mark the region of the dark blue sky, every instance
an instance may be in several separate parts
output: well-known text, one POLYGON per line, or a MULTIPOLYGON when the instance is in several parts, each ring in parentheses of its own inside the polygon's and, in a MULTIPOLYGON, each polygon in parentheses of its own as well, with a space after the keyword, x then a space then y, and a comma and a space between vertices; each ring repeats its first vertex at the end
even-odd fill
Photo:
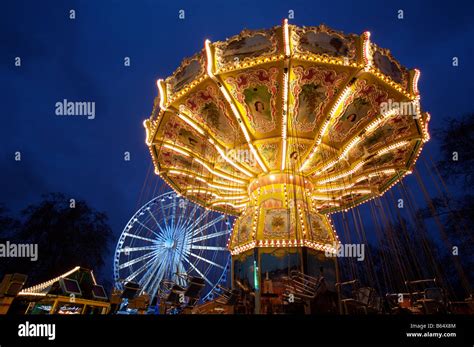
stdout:
MULTIPOLYGON (((395 57, 405 66, 422 70, 420 84, 423 108, 432 114, 431 127, 441 127, 445 118, 472 112, 474 57, 473 47, 474 27, 472 20, 474 2, 394 1, 241 1, 119 1, 104 0, 100 1, 3 1, 0 6, 0 94, 2 99, 0 133, 0 201, 15 213, 28 204, 39 200, 41 193, 62 192, 71 198, 84 199, 95 209, 106 212, 117 237, 128 220, 145 198, 140 194, 151 160, 145 145, 142 121, 149 116, 156 93, 156 78, 169 76, 184 58, 203 48, 204 39, 221 40, 238 33, 244 28, 255 29, 278 25, 291 9, 296 15, 290 23, 309 26, 324 23, 335 29, 357 33, 369 30, 372 34, 372 40, 382 47, 390 48, 395 57), (61 117, 55 115, 55 103, 64 99, 75 101, 92 101, 96 103, 96 119, 88 120, 84 117, 61 117), (22 162, 14 162, 15 151, 22 151, 22 162), (124 162, 123 156, 125 151, 131 152, 131 162, 124 162), (124 67, 123 62, 126 56, 131 57, 131 67, 124 67), (69 9, 76 10, 76 20, 69 20, 69 9), (452 67, 452 56, 459 57, 459 67, 452 67), (185 10, 185 20, 177 19, 180 8, 185 10), (397 19, 398 9, 404 10, 404 20, 397 19), (14 67, 15 57, 21 57, 21 67, 14 67)), ((436 154, 436 140, 426 147, 436 154)), ((154 185, 157 178, 153 177, 147 182, 154 185)))

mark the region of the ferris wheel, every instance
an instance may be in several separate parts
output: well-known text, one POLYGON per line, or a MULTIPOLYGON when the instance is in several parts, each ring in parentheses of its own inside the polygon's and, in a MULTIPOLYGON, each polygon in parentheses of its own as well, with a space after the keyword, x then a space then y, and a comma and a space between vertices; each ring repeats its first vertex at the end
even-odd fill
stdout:
POLYGON ((218 285, 225 283, 230 263, 230 254, 226 246, 231 230, 231 223, 225 215, 216 213, 192 203, 173 192, 168 192, 153 199, 140 208, 127 223, 120 237, 116 248, 114 260, 114 279, 116 287, 122 289, 123 283, 132 281, 140 284, 141 292, 149 294, 151 298, 155 297, 163 280, 174 282, 186 287, 186 277, 200 277, 207 283, 201 295, 202 301, 213 299, 214 292, 220 292, 218 285))

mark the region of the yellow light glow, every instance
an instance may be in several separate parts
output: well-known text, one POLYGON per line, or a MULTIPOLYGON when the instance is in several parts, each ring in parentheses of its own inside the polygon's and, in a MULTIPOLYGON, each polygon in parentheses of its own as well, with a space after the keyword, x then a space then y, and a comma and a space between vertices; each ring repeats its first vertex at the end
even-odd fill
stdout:
POLYGON ((214 78, 213 69, 213 57, 210 46, 211 44, 210 40, 206 39, 205 41, 206 61, 207 62, 206 65, 207 75, 208 73, 209 77, 214 78))
POLYGON ((195 130, 202 135, 205 135, 205 131, 198 125, 188 117, 180 113, 178 113, 178 117, 184 121, 189 125, 195 130))
POLYGON ((195 161, 203 166, 211 173, 217 176, 228 180, 234 182, 242 184, 245 184, 246 182, 240 179, 237 179, 231 176, 217 171, 213 169, 206 163, 200 159, 199 158, 195 158, 195 161))
POLYGON ((208 186, 213 188, 223 190, 237 192, 244 192, 247 190, 240 188, 235 188, 223 185, 216 184, 212 183, 208 183, 208 186))
POLYGON ((419 94, 418 86, 418 82, 421 75, 421 72, 417 69, 415 69, 412 83, 412 88, 413 92, 417 95, 419 94))
POLYGON ((145 141, 146 145, 150 146, 152 142, 148 139, 150 138, 149 125, 150 120, 147 119, 142 122, 144 123, 142 123, 146 131, 146 137, 145 141))
POLYGON ((256 150, 251 142, 251 139, 244 122, 240 116, 240 114, 225 87, 222 84, 219 88, 224 96, 228 102, 234 115, 238 122, 246 140, 250 149, 256 160, 259 165, 264 172, 268 172, 268 170, 261 159, 259 154, 256 150))
POLYGON ((360 162, 354 167, 354 168, 350 170, 335 176, 325 179, 321 180, 316 183, 320 184, 324 184, 325 183, 334 181, 344 177, 350 176, 351 175, 358 170, 364 165, 364 161, 360 162))
POLYGON ((303 171, 311 160, 316 152, 318 147, 321 143, 322 139, 325 135, 330 123, 333 118, 338 116, 340 112, 342 112, 341 107, 350 95, 353 90, 351 86, 346 86, 344 90, 338 98, 336 103, 333 106, 329 114, 329 116, 325 121, 320 131, 315 145, 309 155, 306 159, 301 166, 299 170, 303 171))
POLYGON ((281 168, 282 172, 284 170, 286 165, 287 147, 287 124, 288 102, 288 80, 289 80, 287 71, 283 76, 283 103, 282 126, 282 147, 281 168))
POLYGON ((232 207, 236 209, 241 209, 245 207, 246 207, 247 204, 245 203, 236 205, 230 202, 214 202, 216 203, 212 203, 211 206, 216 206, 227 205, 232 207))
POLYGON ((370 37, 371 35, 369 31, 367 31, 362 34, 363 42, 363 51, 364 65, 364 69, 365 71, 369 71, 371 69, 373 61, 372 58, 370 47, 370 37))
POLYGON ((245 169, 241 167, 238 165, 226 155, 221 147, 215 143, 214 142, 212 139, 209 139, 209 140, 215 147, 218 152, 225 161, 235 168, 249 177, 254 177, 254 175, 245 169))
POLYGON ((163 143, 165 144, 161 145, 165 148, 172 150, 185 156, 190 157, 190 155, 185 151, 177 147, 167 143, 163 143))
POLYGON ((157 81, 157 85, 159 93, 159 105, 160 109, 164 110, 166 109, 165 104, 166 93, 165 90, 164 82, 162 79, 158 79, 157 81))
POLYGON ((285 54, 288 58, 289 57, 291 53, 290 51, 290 47, 289 32, 288 19, 284 19, 283 24, 283 33, 285 49, 285 54))
POLYGON ((379 150, 377 153, 378 156, 382 155, 391 151, 397 148, 403 147, 409 143, 408 141, 401 141, 396 143, 385 147, 379 150))

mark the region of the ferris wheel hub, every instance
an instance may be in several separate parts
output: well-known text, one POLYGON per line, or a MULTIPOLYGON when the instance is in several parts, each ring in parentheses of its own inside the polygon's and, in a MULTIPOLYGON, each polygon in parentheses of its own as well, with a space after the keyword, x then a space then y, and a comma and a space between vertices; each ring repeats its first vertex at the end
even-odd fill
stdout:
POLYGON ((175 248, 175 241, 172 239, 166 239, 164 243, 164 247, 168 249, 172 249, 175 248))

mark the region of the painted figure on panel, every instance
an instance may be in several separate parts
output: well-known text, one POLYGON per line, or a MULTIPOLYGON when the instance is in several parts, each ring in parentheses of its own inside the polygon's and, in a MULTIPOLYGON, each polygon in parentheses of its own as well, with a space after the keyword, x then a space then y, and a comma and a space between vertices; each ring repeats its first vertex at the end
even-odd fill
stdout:
POLYGON ((347 108, 340 118, 339 118, 334 127, 335 132, 334 133, 336 139, 344 138, 351 129, 370 111, 371 107, 370 103, 366 99, 362 98, 356 98, 347 108))
POLYGON ((332 55, 339 56, 347 55, 349 49, 346 43, 340 37, 326 33, 322 32, 316 32, 310 31, 305 33, 300 40, 300 44, 302 48, 317 54, 328 54, 332 55))
POLYGON ((376 51, 373 58, 375 66, 383 73, 391 77, 394 82, 401 83, 403 80, 403 76, 402 72, 395 62, 394 62, 387 56, 377 51, 376 51))
POLYGON ((261 34, 258 34, 253 36, 241 38, 241 39, 230 42, 227 46, 223 54, 223 58, 227 61, 231 59, 235 59, 236 57, 240 60, 246 57, 258 55, 271 50, 272 44, 269 38, 261 34))
POLYGON ((325 101, 326 97, 326 88, 318 83, 310 83, 303 86, 299 95, 299 103, 296 117, 296 121, 300 123, 313 123, 319 110, 319 106, 325 101))
POLYGON ((271 109, 270 105, 271 95, 267 87, 262 85, 263 86, 257 86, 245 89, 244 92, 245 101, 252 113, 251 117, 257 124, 263 121, 273 121, 271 113, 271 109))

